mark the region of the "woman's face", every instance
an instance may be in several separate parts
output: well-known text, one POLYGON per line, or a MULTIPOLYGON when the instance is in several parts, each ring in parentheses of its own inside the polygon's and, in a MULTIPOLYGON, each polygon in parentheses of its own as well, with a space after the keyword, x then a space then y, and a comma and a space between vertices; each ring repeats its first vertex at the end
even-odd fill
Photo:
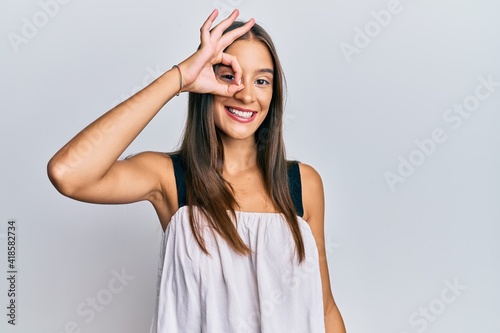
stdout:
MULTIPOLYGON (((236 57, 241 67, 242 71, 241 84, 245 86, 232 97, 214 96, 213 101, 214 120, 216 127, 222 131, 226 137, 239 140, 248 139, 254 140, 254 134, 257 130, 264 120, 268 112, 273 93, 273 75, 274 69, 272 57, 268 49, 262 42, 254 40, 239 40, 230 45, 225 52, 236 57)), ((215 70, 215 75, 220 82, 228 84, 234 83, 234 73, 231 67, 223 65, 218 65, 215 70)))

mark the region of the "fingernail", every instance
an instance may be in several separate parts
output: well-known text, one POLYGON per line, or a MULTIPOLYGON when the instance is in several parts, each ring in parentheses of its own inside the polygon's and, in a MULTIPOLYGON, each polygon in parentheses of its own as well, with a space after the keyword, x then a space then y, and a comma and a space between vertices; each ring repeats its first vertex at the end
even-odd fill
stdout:
POLYGON ((241 84, 241 78, 238 82, 238 86, 242 85, 241 84))

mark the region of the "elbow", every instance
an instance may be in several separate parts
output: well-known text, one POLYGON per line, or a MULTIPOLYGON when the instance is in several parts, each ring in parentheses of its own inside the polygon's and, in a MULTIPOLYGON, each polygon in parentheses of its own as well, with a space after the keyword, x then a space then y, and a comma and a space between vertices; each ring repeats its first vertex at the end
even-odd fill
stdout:
POLYGON ((47 175, 49 179, 52 184, 57 190, 59 192, 65 196, 72 197, 72 195, 75 191, 75 187, 71 185, 69 178, 69 173, 68 166, 54 159, 54 156, 47 164, 47 175))
POLYGON ((324 315, 325 317, 330 316, 337 312, 338 310, 338 309, 335 304, 333 305, 324 306, 323 311, 324 309, 324 315))
POLYGON ((339 311, 339 310, 332 296, 331 298, 324 302, 324 315, 327 316, 333 315, 338 313, 339 311))

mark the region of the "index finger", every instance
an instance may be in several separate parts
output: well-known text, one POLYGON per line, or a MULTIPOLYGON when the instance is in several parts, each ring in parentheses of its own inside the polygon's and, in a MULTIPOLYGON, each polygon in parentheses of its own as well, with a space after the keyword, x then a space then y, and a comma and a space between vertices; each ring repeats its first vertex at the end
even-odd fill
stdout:
POLYGON ((236 57, 222 52, 222 56, 221 63, 232 68, 234 75, 234 82, 239 86, 241 82, 242 69, 238 62, 236 57))

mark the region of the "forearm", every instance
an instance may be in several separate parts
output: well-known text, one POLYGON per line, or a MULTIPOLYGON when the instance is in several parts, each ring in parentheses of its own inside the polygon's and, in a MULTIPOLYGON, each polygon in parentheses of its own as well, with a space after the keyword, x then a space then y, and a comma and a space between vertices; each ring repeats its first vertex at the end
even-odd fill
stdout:
POLYGON ((85 128, 60 149, 51 159, 48 164, 48 173, 52 181, 56 183, 64 183, 64 186, 77 187, 82 184, 97 181, 103 177, 112 165, 158 112, 179 90, 179 74, 175 68, 166 72, 146 87, 107 112, 85 128))
POLYGON ((325 333, 346 333, 346 329, 341 315, 339 309, 335 306, 325 312, 325 333))

